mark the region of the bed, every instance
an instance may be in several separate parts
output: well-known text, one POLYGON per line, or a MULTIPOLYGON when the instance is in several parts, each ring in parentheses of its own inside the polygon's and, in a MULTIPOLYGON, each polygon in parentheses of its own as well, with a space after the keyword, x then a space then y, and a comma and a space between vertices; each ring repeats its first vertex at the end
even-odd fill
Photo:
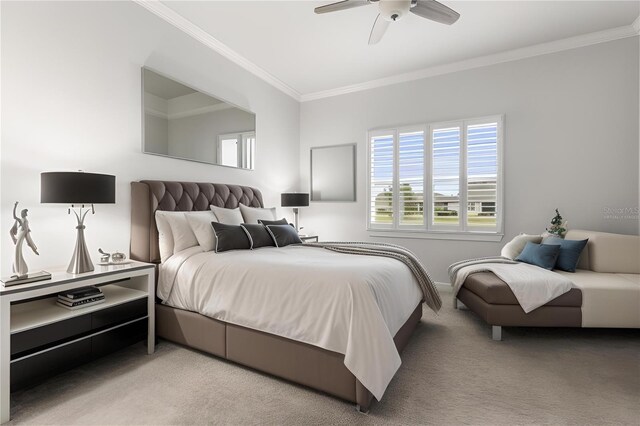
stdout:
MULTIPOLYGON (((234 209, 240 203, 253 207, 264 207, 260 190, 244 186, 206 183, 155 181, 141 181, 131 183, 132 204, 131 219, 131 259, 158 264, 158 293, 161 297, 156 305, 156 332, 159 337, 220 357, 332 395, 356 404, 358 410, 367 412, 374 397, 380 399, 388 382, 399 366, 399 354, 407 344, 422 315, 421 294, 413 293, 409 269, 395 260, 335 253, 319 248, 303 247, 263 248, 246 253, 233 252, 216 253, 193 249, 178 253, 161 265, 155 220, 155 211, 207 211, 210 205, 234 209), (259 265, 280 266, 279 273, 289 274, 280 282, 273 277, 263 277, 270 288, 284 290, 288 282, 305 283, 319 313, 325 313, 344 297, 337 297, 333 303, 325 302, 320 294, 322 282, 317 272, 347 256, 354 267, 353 281, 357 282, 362 271, 376 271, 377 265, 387 264, 381 273, 395 278, 405 297, 390 296, 387 305, 402 304, 402 314, 391 315, 385 303, 378 301, 380 310, 358 302, 360 312, 373 311, 387 322, 388 346, 392 345, 394 354, 388 353, 387 358, 398 357, 391 366, 379 369, 371 368, 377 357, 385 357, 385 348, 379 335, 369 335, 375 327, 362 324, 351 327, 347 336, 340 335, 339 329, 315 328, 309 318, 300 317, 288 327, 281 327, 283 315, 292 314, 271 309, 274 320, 257 327, 250 318, 266 318, 253 315, 250 307, 238 305, 229 310, 230 305, 220 306, 220 300, 228 298, 217 296, 202 300, 208 288, 233 292, 238 287, 260 292, 259 265), (374 350, 352 354, 355 343, 373 345, 374 350), (269 329, 269 323, 280 324, 280 328, 269 329), (282 267, 287 262, 299 266, 282 267), (244 280, 235 282, 236 276, 242 276, 244 280), (304 265, 303 259, 311 259, 304 265)), ((373 317, 353 314, 356 320, 329 313, 333 322, 350 324, 373 317)), ((379 301, 385 298, 390 289, 382 286, 372 299, 379 301)))

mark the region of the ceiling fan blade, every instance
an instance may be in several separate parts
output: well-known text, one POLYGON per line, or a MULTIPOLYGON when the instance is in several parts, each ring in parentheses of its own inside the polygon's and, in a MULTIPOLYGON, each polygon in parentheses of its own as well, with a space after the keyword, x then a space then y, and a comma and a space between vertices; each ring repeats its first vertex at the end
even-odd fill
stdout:
POLYGON ((344 0, 333 3, 315 8, 314 11, 317 14, 321 14, 331 12, 339 11, 353 8, 367 5, 370 3, 369 0, 344 0))
POLYGON ((445 24, 450 25, 456 22, 459 18, 460 14, 448 7, 434 0, 417 0, 409 11, 421 17, 445 24))
POLYGON ((381 40, 385 33, 390 23, 390 22, 382 18, 383 17, 379 14, 376 19, 374 23, 373 27, 371 31, 368 43, 370 45, 377 44, 381 40))

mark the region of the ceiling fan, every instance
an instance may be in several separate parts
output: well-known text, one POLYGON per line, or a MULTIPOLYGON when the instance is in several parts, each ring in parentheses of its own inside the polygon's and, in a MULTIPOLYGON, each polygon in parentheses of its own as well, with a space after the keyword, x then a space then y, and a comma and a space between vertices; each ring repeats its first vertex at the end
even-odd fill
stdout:
POLYGON ((378 43, 382 38, 391 22, 396 22, 410 12, 424 18, 448 25, 455 23, 459 19, 460 14, 448 7, 434 0, 343 0, 334 3, 314 8, 315 14, 320 14, 344 10, 367 5, 374 3, 378 3, 379 13, 375 21, 369 37, 369 45, 378 43))

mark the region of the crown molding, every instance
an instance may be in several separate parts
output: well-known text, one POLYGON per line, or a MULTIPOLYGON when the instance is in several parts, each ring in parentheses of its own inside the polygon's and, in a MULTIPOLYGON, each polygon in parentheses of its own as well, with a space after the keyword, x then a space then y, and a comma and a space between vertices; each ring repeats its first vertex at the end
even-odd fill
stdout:
POLYGON ((304 102, 347 94, 426 78, 451 73, 538 56, 601 43, 630 37, 638 35, 639 17, 633 24, 601 31, 540 44, 456 62, 392 76, 337 88, 301 95, 299 101, 304 102))
POLYGON ((636 34, 640 34, 640 15, 639 15, 632 24, 633 29, 636 31, 636 34))
POLYGON ((236 64, 247 71, 253 74, 294 99, 300 102, 300 93, 265 70, 247 59, 208 33, 167 6, 163 4, 158 0, 131 0, 136 3, 213 50, 236 64))

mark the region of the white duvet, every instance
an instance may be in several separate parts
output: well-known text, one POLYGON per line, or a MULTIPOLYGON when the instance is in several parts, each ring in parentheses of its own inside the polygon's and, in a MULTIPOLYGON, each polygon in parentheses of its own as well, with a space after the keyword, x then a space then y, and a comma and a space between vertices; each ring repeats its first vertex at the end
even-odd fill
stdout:
POLYGON ((303 342, 345 355, 344 364, 379 401, 401 363, 393 338, 421 300, 422 294, 418 284, 407 266, 398 260, 381 257, 342 254, 319 248, 294 246, 225 252, 221 253, 205 252, 198 246, 175 254, 160 266, 158 295, 167 305, 195 312, 223 321, 303 342))

